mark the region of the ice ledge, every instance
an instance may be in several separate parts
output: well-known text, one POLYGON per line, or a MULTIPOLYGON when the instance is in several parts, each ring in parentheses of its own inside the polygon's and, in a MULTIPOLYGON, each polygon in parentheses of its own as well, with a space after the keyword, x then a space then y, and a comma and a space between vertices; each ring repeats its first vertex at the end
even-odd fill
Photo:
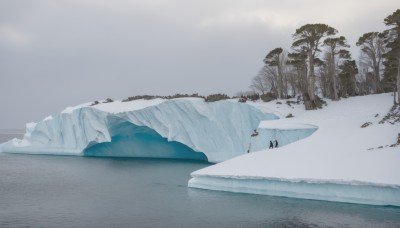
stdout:
POLYGON ((194 177, 189 180, 188 186, 194 188, 241 193, 246 193, 296 198, 329 201, 351 203, 374 205, 385 205, 400 206, 400 186, 369 183, 354 181, 349 182, 343 181, 335 181, 283 179, 263 178, 232 177, 195 175, 191 175, 194 177))
POLYGON ((232 179, 243 180, 254 180, 275 181, 299 183, 299 182, 314 184, 336 184, 347 185, 370 186, 374 186, 387 187, 400 188, 400 185, 392 184, 380 183, 370 182, 355 180, 330 179, 322 179, 300 178, 282 178, 272 177, 258 176, 228 175, 216 175, 200 174, 192 173, 191 176, 193 178, 203 178, 201 177, 218 178, 232 179))

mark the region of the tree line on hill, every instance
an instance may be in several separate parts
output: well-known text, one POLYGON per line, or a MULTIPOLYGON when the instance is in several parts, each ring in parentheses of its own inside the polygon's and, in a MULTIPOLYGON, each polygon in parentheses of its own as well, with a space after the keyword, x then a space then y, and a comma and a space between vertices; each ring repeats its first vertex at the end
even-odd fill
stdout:
POLYGON ((343 97, 389 92, 398 93, 394 97, 394 103, 399 105, 400 99, 400 22, 400 8, 394 12, 385 18, 384 22, 388 29, 381 32, 368 32, 360 36, 356 44, 360 49, 360 58, 358 63, 352 58, 346 38, 338 35, 338 30, 326 24, 306 24, 297 29, 293 35, 293 41, 290 52, 278 47, 268 52, 263 61, 264 65, 259 72, 252 80, 251 87, 251 93, 261 95, 269 94, 270 96, 282 99, 302 95, 306 110, 315 109, 321 106, 321 100, 317 95, 334 100, 338 100, 343 97))
MULTIPOLYGON (((207 96, 199 95, 198 93, 188 94, 182 94, 178 93, 174 95, 165 96, 155 95, 141 95, 131 96, 125 99, 121 100, 121 102, 128 102, 138 100, 151 100, 161 98, 159 99, 164 99, 169 100, 179 98, 200 98, 204 100, 206 102, 212 102, 234 98, 239 98, 237 97, 229 97, 228 95, 220 93, 215 94, 211 94, 207 96)), ((100 101, 97 100, 92 102, 89 106, 93 106, 98 105, 102 103, 111 103, 115 101, 111 98, 107 98, 106 100, 100 101)), ((241 101, 244 102, 246 101, 241 101)))

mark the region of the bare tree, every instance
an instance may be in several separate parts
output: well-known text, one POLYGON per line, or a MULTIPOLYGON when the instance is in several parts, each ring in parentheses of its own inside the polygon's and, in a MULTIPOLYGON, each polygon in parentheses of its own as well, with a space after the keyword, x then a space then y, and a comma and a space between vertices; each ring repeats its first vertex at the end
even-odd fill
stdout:
POLYGON ((264 65, 260 70, 258 74, 252 79, 252 83, 249 87, 254 91, 258 93, 264 94, 271 91, 276 94, 277 94, 277 86, 278 76, 274 69, 268 65, 264 65))
POLYGON ((338 100, 339 99, 338 92, 338 80, 337 71, 338 63, 340 59, 348 59, 350 58, 350 54, 348 50, 342 49, 350 47, 347 43, 347 42, 344 36, 339 36, 341 37, 337 37, 329 38, 325 39, 323 45, 328 48, 328 55, 330 55, 328 59, 329 61, 329 65, 328 72, 332 82, 332 88, 333 90, 330 98, 334 100, 338 100), (336 61, 336 58, 338 58, 338 61, 336 61))
POLYGON ((380 84, 381 79, 380 78, 380 71, 382 63, 383 58, 383 54, 385 53, 384 41, 383 34, 378 32, 370 32, 362 35, 355 45, 360 46, 362 54, 361 57, 361 61, 369 67, 372 71, 373 79, 372 84, 372 88, 374 93, 378 93, 382 91, 380 84))
POLYGON ((331 56, 329 53, 325 53, 323 58, 324 62, 323 66, 319 68, 320 81, 319 81, 322 94, 323 97, 329 97, 331 93, 331 87, 332 81, 331 83, 330 68, 331 70, 330 64, 333 62, 330 60, 331 56))
POLYGON ((252 80, 250 87, 254 92, 261 92, 259 93, 264 94, 267 92, 268 88, 267 82, 266 80, 266 76, 263 71, 262 73, 260 70, 260 73, 255 76, 252 80))

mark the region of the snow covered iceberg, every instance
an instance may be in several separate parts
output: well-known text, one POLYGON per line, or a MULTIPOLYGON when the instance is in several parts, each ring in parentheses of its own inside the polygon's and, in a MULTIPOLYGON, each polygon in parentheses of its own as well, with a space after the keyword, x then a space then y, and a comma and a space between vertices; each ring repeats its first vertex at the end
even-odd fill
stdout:
POLYGON ((260 194, 309 199, 379 205, 389 205, 400 206, 400 150, 398 146, 389 146, 396 142, 400 129, 400 123, 380 123, 392 105, 391 93, 378 95, 350 98, 339 101, 328 101, 328 106, 320 110, 306 111, 299 105, 294 107, 285 104, 277 105, 275 103, 253 104, 259 108, 285 116, 291 113, 296 117, 262 122, 258 128, 267 131, 274 129, 293 128, 300 123, 307 123, 303 126, 318 126, 318 130, 311 136, 279 148, 255 152, 239 156, 221 163, 193 172, 192 179, 188 182, 189 187, 225 191, 260 194), (364 128, 360 127, 366 122, 370 122, 371 126, 364 128))
POLYGON ((103 103, 95 106, 85 104, 72 108, 68 108, 58 115, 53 117, 48 117, 39 123, 27 125, 27 131, 22 140, 15 139, 1 145, 0 150, 4 152, 58 154, 98 156, 117 156, 207 159, 211 162, 220 162, 247 152, 250 141, 250 133, 257 128, 261 121, 277 119, 276 115, 263 112, 249 105, 237 102, 223 101, 207 103, 200 99, 186 99, 166 100, 158 99, 150 101, 137 100, 139 101, 103 103))

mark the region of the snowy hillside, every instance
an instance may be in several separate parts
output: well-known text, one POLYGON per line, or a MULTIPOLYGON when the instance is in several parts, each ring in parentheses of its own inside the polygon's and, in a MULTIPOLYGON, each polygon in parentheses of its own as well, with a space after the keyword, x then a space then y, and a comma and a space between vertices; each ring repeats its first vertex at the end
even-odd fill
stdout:
POLYGON ((268 111, 282 117, 292 113, 295 117, 269 121, 265 121, 260 124, 260 129, 274 130, 295 128, 299 128, 299 124, 317 126, 318 130, 309 137, 283 147, 272 149, 266 149, 237 157, 192 173, 192 178, 189 182, 190 187, 227 191, 251 193, 335 201, 400 206, 400 146, 389 147, 397 142, 397 137, 400 132, 400 123, 378 123, 391 108, 393 99, 390 94, 382 94, 349 98, 334 102, 328 100, 328 105, 321 110, 305 111, 301 105, 276 104, 276 102, 264 103, 253 103, 254 106, 264 111, 268 111), (372 122, 367 128, 360 127, 367 122, 372 122))
POLYGON ((55 117, 51 116, 36 124, 32 123, 27 125, 27 132, 22 140, 15 139, 1 145, 0 150, 4 152, 60 154, 95 156, 153 157, 172 158, 206 159, 211 162, 219 162, 246 153, 250 140, 250 134, 259 124, 263 120, 277 119, 275 115, 263 112, 249 105, 236 102, 223 101, 205 103, 203 99, 193 98, 181 98, 183 99, 165 100, 160 99, 150 100, 138 100, 127 102, 116 101, 111 103, 103 103, 93 106, 86 104, 68 108, 55 117))

